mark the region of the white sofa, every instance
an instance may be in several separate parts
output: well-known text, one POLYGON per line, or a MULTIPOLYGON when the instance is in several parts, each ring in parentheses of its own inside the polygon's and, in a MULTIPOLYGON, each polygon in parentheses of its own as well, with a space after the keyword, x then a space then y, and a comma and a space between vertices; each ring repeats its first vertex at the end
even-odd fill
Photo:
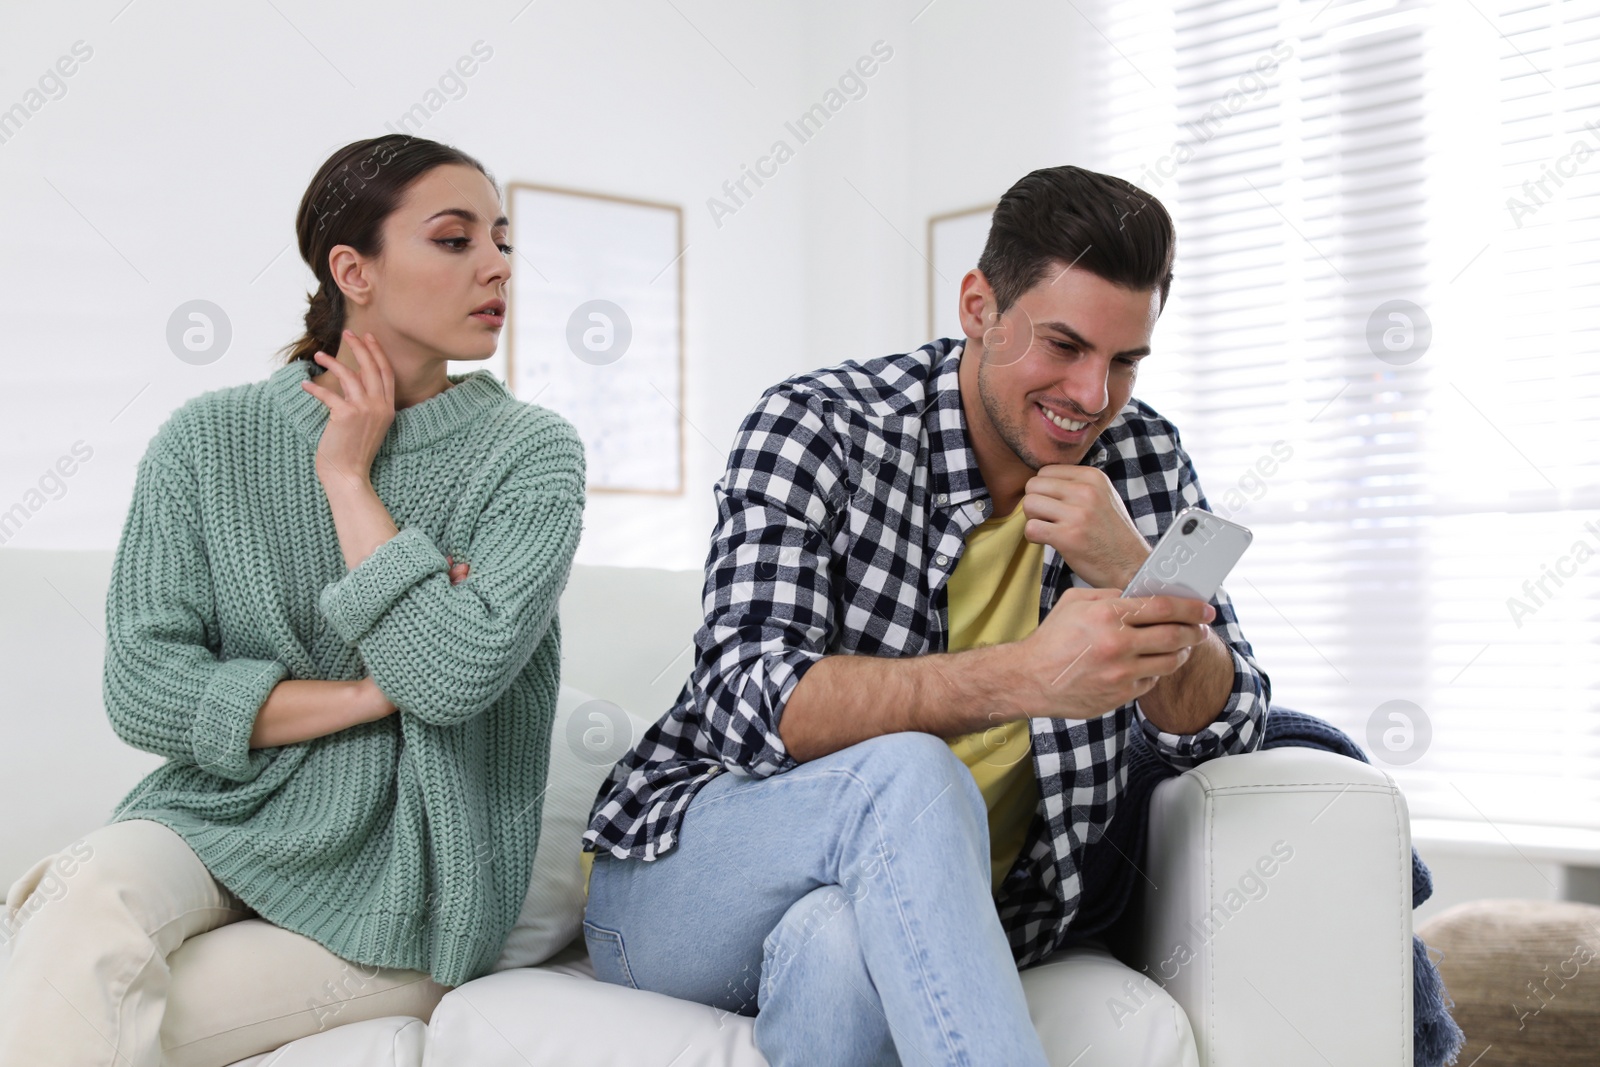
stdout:
MULTIPOLYGON (((1387 774, 1359 762, 1308 750, 1282 749, 1216 760, 1159 787, 1152 801, 1142 941, 1128 968, 1100 950, 1078 949, 1023 972, 1030 1008, 1055 1065, 1079 1067, 1139 1064, 1240 1066, 1327 1063, 1388 1067, 1412 1064, 1410 827, 1403 798, 1387 774)), ((104 595, 112 553, 0 549, 0 887, 43 855, 97 825, 156 758, 122 746, 105 722, 100 695, 104 595)), ((456 1064, 572 1067, 670 1063, 674 1067, 765 1067, 747 1019, 665 996, 595 982, 581 935, 545 963, 486 975, 447 994, 428 1019, 382 1018, 340 1025, 240 1063, 390 1067, 456 1064)), ((628 710, 634 737, 670 706, 689 669, 692 635, 699 621, 699 573, 579 566, 563 598, 564 682, 628 710)), ((577 932, 576 908, 554 920, 577 932)))

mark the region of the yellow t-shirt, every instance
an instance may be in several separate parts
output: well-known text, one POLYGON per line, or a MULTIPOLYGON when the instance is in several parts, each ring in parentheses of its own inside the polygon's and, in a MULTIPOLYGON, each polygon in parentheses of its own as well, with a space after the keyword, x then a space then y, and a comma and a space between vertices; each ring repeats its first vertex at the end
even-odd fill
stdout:
MULTIPOLYGON (((990 518, 968 533, 962 557, 947 584, 949 652, 1018 641, 1037 628, 1043 569, 1043 546, 1023 539, 1026 518, 1020 502, 1009 516, 990 518)), ((989 809, 992 888, 996 891, 1021 851, 1040 794, 1032 767, 1028 720, 1021 719, 947 740, 952 750, 971 770, 989 809)), ((594 853, 582 852, 581 859, 587 891, 594 853)))
MULTIPOLYGON (((1024 540, 1025 517, 1020 502, 1009 516, 994 516, 969 532, 962 557, 947 583, 949 652, 1019 641, 1037 628, 1043 569, 1043 545, 1024 540)), ((950 746, 972 772, 989 809, 992 888, 995 892, 1019 855, 1040 796, 1033 771, 1028 719, 1019 719, 947 740, 950 746)))

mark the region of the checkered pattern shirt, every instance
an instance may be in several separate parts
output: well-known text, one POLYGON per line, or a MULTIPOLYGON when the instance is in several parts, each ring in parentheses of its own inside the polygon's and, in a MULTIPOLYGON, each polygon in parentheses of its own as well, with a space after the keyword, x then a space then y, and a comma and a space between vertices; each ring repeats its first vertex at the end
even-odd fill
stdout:
MULTIPOLYGON (((966 535, 989 516, 990 504, 965 427, 957 374, 964 342, 944 338, 905 354, 841 364, 794 377, 767 390, 740 426, 724 475, 714 487, 718 516, 708 560, 694 666, 674 705, 614 767, 598 793, 582 848, 650 861, 669 850, 696 789, 724 770, 761 778, 797 767, 777 731, 786 701, 806 670, 825 655, 914 656, 948 650, 947 583, 962 556, 966 535)), ((1134 701, 1092 719, 1030 718, 1031 758, 1041 797, 1020 855, 996 892, 996 906, 1019 968, 1044 960, 1061 942, 1082 895, 1078 859, 1110 822, 1126 780, 1129 730, 1141 727, 1162 758, 1179 769, 1260 746, 1271 683, 1256 661, 1225 590, 1217 592, 1213 627, 1232 652, 1232 690, 1215 721, 1190 736, 1161 732, 1134 701)), ((1138 529, 1152 545, 1183 506, 1208 506, 1175 427, 1141 400, 1131 399, 1082 460, 1106 473, 1138 529)), ((1039 611, 1041 621, 1067 587, 1090 587, 1046 545, 1039 611)))

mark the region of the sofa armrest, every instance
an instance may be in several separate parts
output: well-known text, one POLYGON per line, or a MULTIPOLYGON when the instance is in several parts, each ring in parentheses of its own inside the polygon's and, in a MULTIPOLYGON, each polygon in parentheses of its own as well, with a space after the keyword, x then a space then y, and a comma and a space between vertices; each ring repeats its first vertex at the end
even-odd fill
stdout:
POLYGON ((1409 818, 1404 798, 1390 776, 1360 761, 1310 748, 1278 748, 1216 759, 1159 785, 1151 800, 1140 967, 1182 1005, 1193 1027, 1202 1067, 1275 1067, 1287 1063, 1412 1067, 1412 898, 1409 818))

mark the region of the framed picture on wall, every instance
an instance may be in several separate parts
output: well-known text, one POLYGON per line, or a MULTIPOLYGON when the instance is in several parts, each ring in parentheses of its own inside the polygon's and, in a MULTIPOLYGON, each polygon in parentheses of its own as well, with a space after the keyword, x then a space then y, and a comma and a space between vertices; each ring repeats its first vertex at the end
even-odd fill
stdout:
POLYGON ((683 348, 683 220, 680 206, 512 181, 506 188, 517 275, 512 287, 506 359, 506 380, 515 397, 556 410, 575 426, 585 446, 588 489, 598 492, 676 495, 684 491, 683 348))
POLYGON ((963 336, 957 309, 961 280, 967 272, 975 267, 987 239, 991 217, 997 203, 987 204, 930 217, 928 224, 928 335, 930 339, 963 336))

